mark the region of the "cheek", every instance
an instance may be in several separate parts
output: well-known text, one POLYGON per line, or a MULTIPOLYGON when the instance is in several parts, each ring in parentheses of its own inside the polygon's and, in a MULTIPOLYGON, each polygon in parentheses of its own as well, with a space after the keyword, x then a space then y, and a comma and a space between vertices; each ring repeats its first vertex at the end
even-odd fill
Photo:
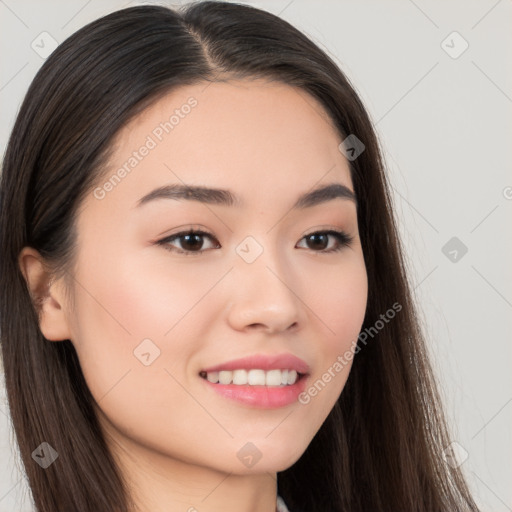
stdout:
POLYGON ((117 269, 103 267, 101 275, 97 272, 87 275, 84 271, 79 279, 88 284, 87 289, 81 288, 76 293, 76 314, 73 327, 73 343, 77 351, 84 377, 103 419, 129 438, 157 449, 176 447, 169 439, 170 433, 192 442, 198 429, 198 423, 192 414, 184 414, 197 405, 188 393, 187 368, 186 363, 197 348, 190 336, 186 334, 187 312, 198 300, 198 293, 205 290, 194 290, 178 279, 174 280, 172 288, 157 278, 157 272, 139 272, 125 273, 120 265, 117 269))
POLYGON ((147 338, 157 340, 167 339, 194 315, 196 306, 225 271, 217 268, 214 273, 209 269, 198 265, 192 270, 187 271, 178 265, 172 267, 163 259, 157 261, 142 257, 132 258, 126 257, 111 259, 115 262, 100 265, 98 261, 95 267, 83 267, 77 278, 81 283, 88 283, 78 290, 78 305, 77 310, 80 323, 78 330, 83 334, 85 329, 93 334, 99 334, 93 342, 97 344, 99 336, 104 340, 110 340, 115 345, 117 340, 120 348, 133 350, 138 343, 147 338))
POLYGON ((304 295, 312 312, 314 320, 322 326, 325 334, 323 341, 323 353, 331 357, 345 351, 358 337, 364 319, 366 308, 368 287, 366 270, 361 252, 349 255, 345 261, 337 266, 317 266, 314 282, 305 287, 304 295))
MULTIPOLYGON (((72 341, 78 354, 83 373, 94 397, 99 400, 120 379, 132 380, 137 376, 143 383, 151 374, 148 363, 154 368, 171 368, 171 362, 187 357, 194 346, 178 340, 187 338, 176 335, 184 324, 183 320, 204 291, 205 286, 196 289, 177 274, 173 280, 165 279, 157 269, 126 258, 118 259, 112 258, 113 263, 107 262, 103 265, 83 265, 76 278, 80 285, 76 288, 74 316, 71 320, 72 341)), ((131 390, 135 395, 144 391, 144 385, 131 390)))
POLYGON ((83 374, 92 394, 103 408, 108 403, 109 417, 126 418, 125 424, 142 426, 146 418, 156 418, 168 409, 187 405, 179 401, 185 396, 179 383, 188 386, 188 363, 207 341, 208 328, 218 317, 217 304, 208 293, 229 268, 218 264, 214 267, 194 265, 172 267, 164 257, 156 261, 137 254, 137 258, 117 255, 110 257, 84 253, 83 261, 76 280, 84 285, 77 287, 75 299, 76 308, 72 329, 72 340, 78 354, 83 374), (147 413, 142 416, 141 403, 147 413), (138 411, 132 416, 132 405, 138 411), (164 407, 165 395, 168 399, 164 407))
POLYGON ((366 310, 368 286, 366 270, 362 253, 356 253, 336 268, 326 266, 317 272, 315 282, 309 287, 308 304, 323 336, 316 347, 318 365, 314 375, 310 376, 308 384, 299 401, 311 414, 319 419, 315 429, 319 427, 334 405, 345 385, 355 356, 354 352, 364 319, 366 310))

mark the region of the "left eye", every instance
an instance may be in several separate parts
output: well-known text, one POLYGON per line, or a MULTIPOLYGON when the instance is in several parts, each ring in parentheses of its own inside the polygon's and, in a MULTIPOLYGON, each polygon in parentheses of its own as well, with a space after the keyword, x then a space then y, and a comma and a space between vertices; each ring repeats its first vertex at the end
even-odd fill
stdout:
POLYGON ((327 253, 340 251, 344 246, 350 246, 353 241, 353 238, 343 231, 330 230, 326 231, 318 231, 305 236, 303 239, 313 243, 314 246, 320 247, 321 250, 316 252, 327 253), (328 246, 328 237, 333 237, 335 241, 334 247, 324 248, 324 244, 328 246))
MULTIPOLYGON (((219 248, 221 247, 217 240, 209 233, 202 231, 189 230, 175 234, 158 241, 157 244, 162 246, 168 250, 186 255, 201 255, 208 250, 203 248, 203 238, 205 237, 211 240, 215 240, 214 248, 219 248), (172 246, 171 242, 179 241, 180 247, 172 246)), ((307 235, 303 238, 309 246, 308 248, 313 248, 314 252, 324 253, 328 253, 340 251, 343 247, 352 245, 353 237, 342 231, 330 230, 325 231, 318 231, 307 235), (329 236, 335 240, 334 246, 329 247, 329 236)))

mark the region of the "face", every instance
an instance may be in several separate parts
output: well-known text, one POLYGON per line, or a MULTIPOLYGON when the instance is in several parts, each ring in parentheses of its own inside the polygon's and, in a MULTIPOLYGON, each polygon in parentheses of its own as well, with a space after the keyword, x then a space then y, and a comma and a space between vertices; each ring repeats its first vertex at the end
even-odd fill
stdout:
POLYGON ((185 86, 170 93, 124 128, 116 139, 108 171, 82 204, 77 221, 78 244, 75 270, 74 308, 66 310, 66 321, 87 383, 95 399, 101 424, 117 442, 131 450, 162 458, 239 474, 287 469, 301 456, 340 396, 352 362, 342 355, 353 349, 363 321, 367 297, 367 278, 357 225, 356 204, 349 196, 353 191, 348 162, 338 148, 342 140, 318 102, 303 91, 281 84, 257 80, 185 86), (186 186, 225 190, 179 196, 176 186, 186 186), (328 185, 336 185, 327 196, 318 194, 296 204, 301 196, 328 185), (242 362, 227 364, 241 358, 250 358, 242 362))

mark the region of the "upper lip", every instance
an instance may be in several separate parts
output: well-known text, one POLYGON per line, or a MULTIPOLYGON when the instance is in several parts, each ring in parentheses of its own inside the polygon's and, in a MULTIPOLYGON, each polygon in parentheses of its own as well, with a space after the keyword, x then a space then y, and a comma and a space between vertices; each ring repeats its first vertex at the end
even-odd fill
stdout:
POLYGON ((309 366, 305 361, 290 353, 269 355, 259 354, 236 359, 203 369, 202 371, 209 373, 215 371, 245 369, 260 369, 264 370, 281 369, 291 369, 296 371, 301 374, 308 374, 310 369, 309 366))

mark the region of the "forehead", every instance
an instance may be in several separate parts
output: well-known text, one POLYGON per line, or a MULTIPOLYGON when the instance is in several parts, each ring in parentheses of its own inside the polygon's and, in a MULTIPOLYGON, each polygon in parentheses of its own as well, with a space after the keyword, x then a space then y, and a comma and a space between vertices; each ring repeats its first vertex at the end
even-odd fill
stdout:
POLYGON ((170 183, 213 186, 238 190, 240 198, 250 196, 263 201, 276 191, 296 197, 295 190, 303 192, 321 180, 338 181, 352 188, 348 163, 338 148, 341 138, 326 111, 316 99, 301 89, 277 82, 258 80, 234 80, 229 82, 201 83, 179 87, 161 98, 135 118, 116 135, 107 171, 103 177, 103 182, 116 173, 122 175, 122 180, 109 195, 113 198, 121 189, 125 197, 136 194, 138 199, 152 188, 170 183))

